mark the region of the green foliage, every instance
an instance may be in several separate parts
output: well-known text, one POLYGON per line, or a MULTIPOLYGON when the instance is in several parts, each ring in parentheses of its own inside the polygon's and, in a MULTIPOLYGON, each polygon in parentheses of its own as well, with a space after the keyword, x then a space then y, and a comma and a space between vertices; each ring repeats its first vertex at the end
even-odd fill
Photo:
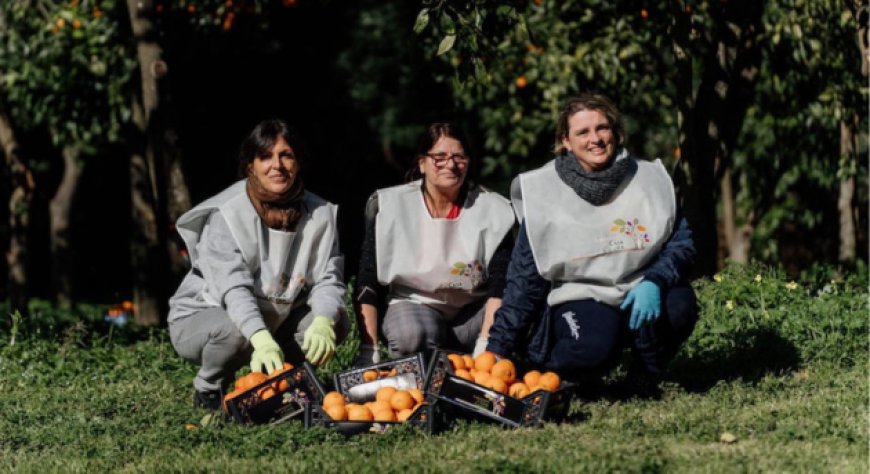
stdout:
POLYGON ((55 145, 73 146, 92 154, 100 144, 120 141, 122 127, 130 119, 131 111, 127 88, 135 65, 128 34, 122 26, 129 23, 124 2, 119 0, 79 1, 34 0, 29 2, 5 0, 0 11, 0 91, 15 124, 24 129, 49 127, 55 145))
MULTIPOLYGON (((831 283, 831 269, 817 267, 792 284, 777 270, 729 267, 714 280, 696 281, 702 315, 700 323, 673 365, 661 400, 610 399, 573 403, 569 422, 535 429, 508 430, 492 425, 461 422, 435 437, 401 429, 382 436, 361 436, 349 439, 327 430, 305 430, 298 421, 272 426, 246 427, 204 416, 206 412, 191 407, 193 367, 175 354, 163 329, 138 340, 110 339, 108 335, 90 336, 91 326, 56 339, 21 332, 15 346, 8 345, 8 332, 0 334, 0 471, 68 471, 207 472, 279 470, 300 471, 404 472, 421 469, 434 472, 659 472, 739 472, 750 470, 769 472, 867 472, 867 269, 831 283), (734 444, 719 442, 725 432, 737 438, 734 444)), ((345 369, 352 359, 342 350, 335 360, 345 369)))

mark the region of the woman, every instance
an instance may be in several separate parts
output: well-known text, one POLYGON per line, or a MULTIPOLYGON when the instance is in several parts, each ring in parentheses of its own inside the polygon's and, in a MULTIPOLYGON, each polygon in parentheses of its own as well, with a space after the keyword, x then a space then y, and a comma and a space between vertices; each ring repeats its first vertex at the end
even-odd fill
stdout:
POLYGON ((420 140, 416 162, 409 175, 410 183, 379 190, 369 199, 366 211, 366 234, 363 246, 355 298, 360 327, 361 345, 357 366, 371 365, 380 361, 377 345, 379 332, 386 338, 390 357, 395 358, 440 347, 471 352, 482 352, 495 310, 499 307, 512 240, 511 231, 515 220, 508 200, 469 182, 469 171, 474 163, 467 153, 467 144, 457 129, 449 123, 433 123, 420 140), (381 319, 379 305, 385 301, 386 310, 381 319))
POLYGON ((252 371, 270 372, 282 366, 285 358, 297 364, 305 358, 318 365, 326 363, 347 332, 348 322, 343 309, 343 257, 339 251, 336 227, 336 206, 305 190, 299 173, 303 157, 299 136, 280 120, 267 120, 258 124, 243 142, 239 155, 240 172, 245 178, 182 215, 176 225, 187 247, 192 267, 170 302, 169 326, 171 341, 178 354, 201 367, 193 381, 196 406, 215 409, 220 407, 222 395, 240 367, 249 361, 252 371))
POLYGON ((659 376, 682 342, 689 336, 697 319, 696 299, 686 279, 695 251, 686 219, 678 217, 674 187, 665 169, 658 160, 650 163, 631 156, 623 146, 625 138, 616 108, 605 96, 588 93, 569 100, 559 117, 556 134, 557 158, 538 169, 520 175, 512 185, 513 204, 522 224, 509 267, 504 299, 490 332, 488 351, 507 356, 516 350, 534 325, 528 344, 528 358, 570 378, 599 375, 615 365, 625 343, 633 348, 634 362, 629 373, 642 377, 659 376))

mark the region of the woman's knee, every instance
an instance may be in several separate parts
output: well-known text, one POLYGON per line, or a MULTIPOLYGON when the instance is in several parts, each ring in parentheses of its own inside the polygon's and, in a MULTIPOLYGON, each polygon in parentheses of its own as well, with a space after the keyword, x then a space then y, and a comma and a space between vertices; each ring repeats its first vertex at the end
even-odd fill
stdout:
POLYGON ((552 311, 552 337, 554 341, 548 358, 547 367, 553 370, 586 370, 590 371, 603 370, 611 364, 619 349, 619 317, 615 310, 606 305, 588 300, 561 305, 552 311))
POLYGON ((697 300, 693 289, 687 284, 673 287, 669 292, 665 300, 666 308, 666 312, 671 328, 675 333, 686 336, 691 333, 698 319, 698 313, 697 300))
POLYGON ((429 350, 437 346, 442 337, 443 329, 437 320, 437 315, 429 314, 428 308, 423 307, 413 308, 421 305, 393 305, 397 307, 391 306, 384 318, 383 329, 392 356, 402 356, 429 350))

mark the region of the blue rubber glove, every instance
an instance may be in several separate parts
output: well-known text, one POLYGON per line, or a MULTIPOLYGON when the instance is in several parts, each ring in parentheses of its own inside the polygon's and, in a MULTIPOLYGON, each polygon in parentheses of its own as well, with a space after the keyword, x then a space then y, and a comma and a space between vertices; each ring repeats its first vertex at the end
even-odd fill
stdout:
POLYGON ((284 357, 280 347, 267 329, 262 329, 253 334, 250 339, 251 344, 254 348, 250 364, 251 370, 255 372, 262 372, 266 374, 283 367, 284 357))
POLYGON ((336 345, 336 336, 333 327, 333 322, 327 316, 316 316, 304 333, 303 340, 302 350, 306 352, 305 357, 314 364, 319 366, 327 363, 334 353, 336 345))
POLYGON ((661 292, 659 288, 656 284, 649 281, 643 281, 629 291, 625 299, 620 307, 623 311, 632 306, 629 324, 630 329, 636 330, 646 323, 654 321, 660 317, 661 311, 661 292))

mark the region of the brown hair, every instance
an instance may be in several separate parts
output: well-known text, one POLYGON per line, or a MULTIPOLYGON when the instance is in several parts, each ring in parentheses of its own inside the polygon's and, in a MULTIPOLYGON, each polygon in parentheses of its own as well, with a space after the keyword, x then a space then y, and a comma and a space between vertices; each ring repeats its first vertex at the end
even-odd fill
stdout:
MULTIPOLYGON (((449 122, 436 122, 429 125, 419 139, 414 160, 406 173, 406 181, 409 182, 422 178, 419 168, 418 159, 426 155, 432 149, 440 138, 445 137, 452 138, 456 140, 460 143, 467 154, 470 153, 468 140, 463 132, 456 126, 449 122)), ((472 172, 474 168, 474 160, 470 158, 466 175, 466 182, 472 176, 472 172)))
POLYGON ((281 119, 268 119, 260 122, 255 126, 241 144, 238 158, 239 172, 240 177, 246 177, 248 166, 258 156, 269 155, 279 136, 283 138, 291 148, 301 167, 303 158, 307 154, 304 143, 296 130, 281 119))
POLYGON ((616 138, 616 145, 619 146, 623 144, 626 138, 624 129, 620 120, 620 114, 618 110, 611 100, 603 94, 592 92, 587 92, 571 98, 566 103, 562 109, 557 120, 555 138, 554 152, 559 156, 567 151, 562 143, 562 139, 566 137, 569 131, 569 126, 568 121, 576 112, 587 110, 592 110, 597 111, 603 114, 609 123, 616 138))

